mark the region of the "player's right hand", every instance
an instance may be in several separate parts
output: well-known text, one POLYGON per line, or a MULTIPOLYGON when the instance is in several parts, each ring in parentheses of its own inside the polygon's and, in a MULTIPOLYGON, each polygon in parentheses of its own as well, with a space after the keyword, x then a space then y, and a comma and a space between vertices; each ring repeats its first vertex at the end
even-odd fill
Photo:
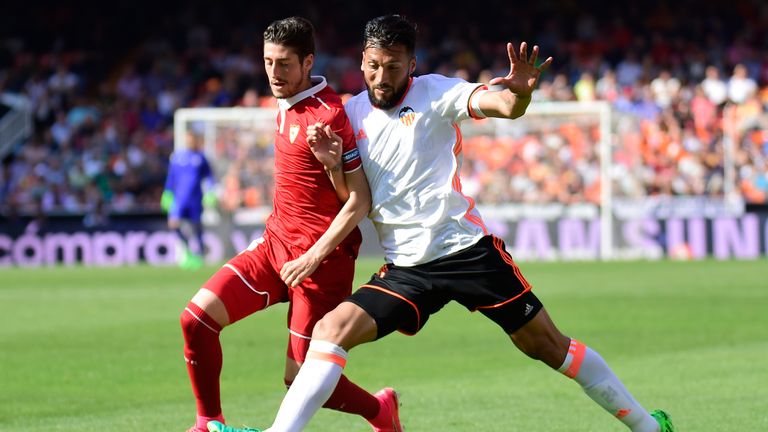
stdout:
POLYGON ((286 285, 292 288, 296 286, 316 271, 322 260, 311 253, 307 252, 294 260, 284 263, 280 271, 280 276, 286 285))
POLYGON ((343 141, 340 136, 333 131, 330 126, 319 122, 315 124, 307 127, 307 142, 311 150, 319 162, 323 164, 326 170, 330 170, 341 166, 342 145, 343 141))

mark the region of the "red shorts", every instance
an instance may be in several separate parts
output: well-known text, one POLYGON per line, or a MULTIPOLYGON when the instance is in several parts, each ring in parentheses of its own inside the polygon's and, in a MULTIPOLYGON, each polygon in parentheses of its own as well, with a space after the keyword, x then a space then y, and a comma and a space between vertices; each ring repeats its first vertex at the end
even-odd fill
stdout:
POLYGON ((280 277, 280 270, 285 262, 298 258, 304 251, 283 243, 267 233, 264 237, 253 242, 250 247, 231 259, 202 286, 217 295, 225 305, 231 324, 276 303, 290 302, 287 320, 290 337, 288 356, 302 363, 315 323, 351 294, 355 262, 353 252, 338 248, 323 261, 314 273, 293 289, 289 289, 280 277))

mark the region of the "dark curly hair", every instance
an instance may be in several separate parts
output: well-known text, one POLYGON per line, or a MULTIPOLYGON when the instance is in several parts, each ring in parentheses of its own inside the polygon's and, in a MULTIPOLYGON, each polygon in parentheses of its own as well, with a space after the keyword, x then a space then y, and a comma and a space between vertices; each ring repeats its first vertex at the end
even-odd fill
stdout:
POLYGON ((364 48, 374 47, 377 48, 388 48, 394 45, 400 44, 404 46, 410 54, 414 54, 416 39, 416 26, 400 15, 392 14, 378 17, 371 20, 365 25, 364 40, 364 48))
POLYGON ((314 28, 310 21, 301 17, 295 16, 272 22, 264 32, 264 42, 267 42, 292 48, 296 52, 301 62, 307 55, 315 53, 314 28))

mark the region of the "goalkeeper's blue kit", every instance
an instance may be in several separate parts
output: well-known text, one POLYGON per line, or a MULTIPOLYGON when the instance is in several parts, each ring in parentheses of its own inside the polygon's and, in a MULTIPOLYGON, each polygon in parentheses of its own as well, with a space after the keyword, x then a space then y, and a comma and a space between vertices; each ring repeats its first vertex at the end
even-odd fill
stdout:
POLYGON ((203 208, 203 183, 205 182, 207 188, 212 188, 214 180, 210 166, 202 151, 194 150, 183 150, 175 152, 171 155, 165 189, 173 194, 173 201, 168 211, 169 217, 180 219, 186 219, 196 222, 200 222, 203 208))

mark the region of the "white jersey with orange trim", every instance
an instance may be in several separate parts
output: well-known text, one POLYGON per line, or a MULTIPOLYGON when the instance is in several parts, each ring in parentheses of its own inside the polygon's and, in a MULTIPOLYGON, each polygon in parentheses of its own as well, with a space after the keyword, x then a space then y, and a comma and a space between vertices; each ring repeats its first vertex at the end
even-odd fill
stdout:
POLYGON ((477 242, 487 231, 473 199, 462 194, 459 173, 462 160, 462 139, 458 122, 473 117, 483 117, 469 100, 484 85, 469 83, 460 79, 431 74, 412 78, 405 94, 398 105, 388 110, 379 109, 371 105, 366 91, 351 98, 345 107, 356 136, 357 144, 372 193, 372 209, 369 217, 377 231, 387 261, 400 266, 412 266, 425 263, 468 247, 477 242))

